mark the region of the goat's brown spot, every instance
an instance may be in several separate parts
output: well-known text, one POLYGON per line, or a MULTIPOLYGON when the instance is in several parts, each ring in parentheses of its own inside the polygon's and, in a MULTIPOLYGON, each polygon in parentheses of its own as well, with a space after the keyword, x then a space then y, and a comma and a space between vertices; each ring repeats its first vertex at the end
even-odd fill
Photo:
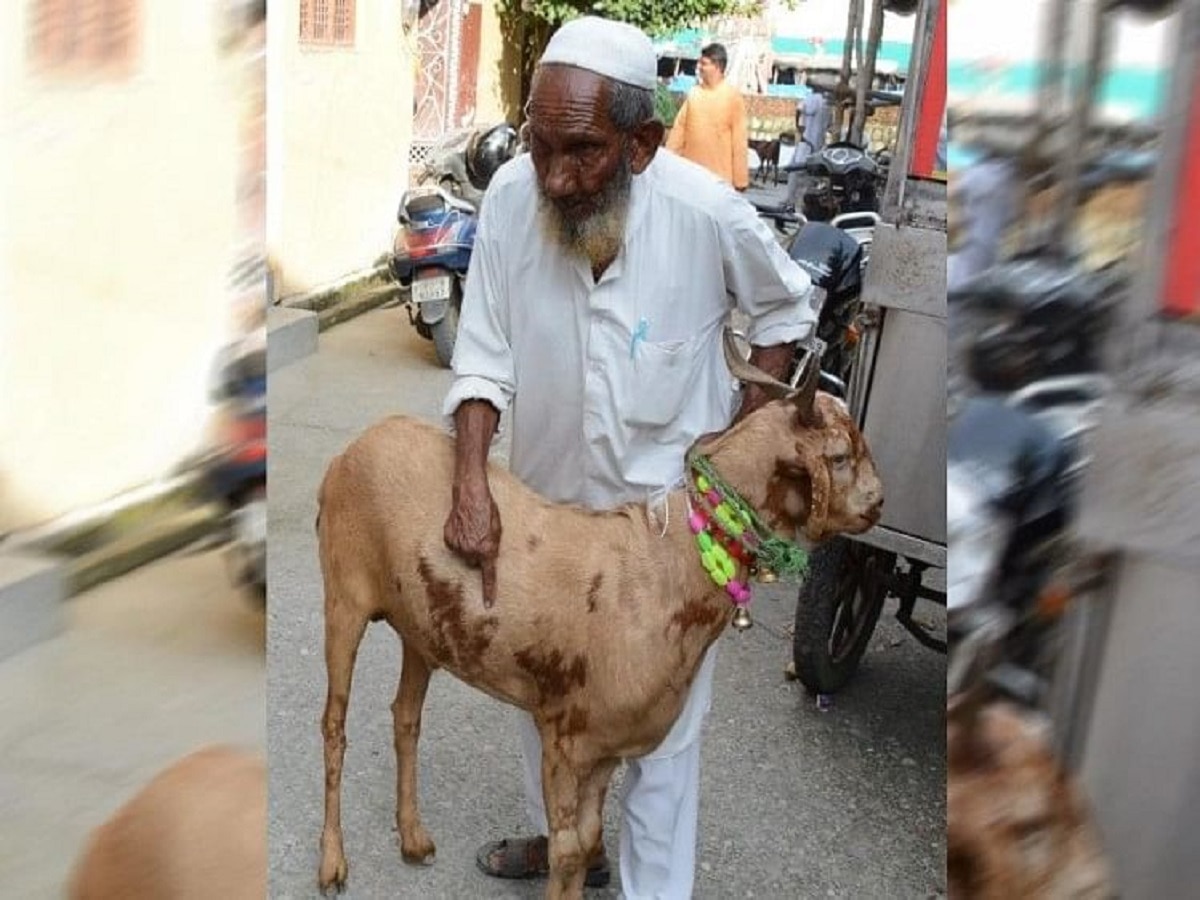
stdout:
POLYGON ((572 707, 568 714, 566 724, 564 731, 564 735, 573 735, 578 734, 586 730, 588 723, 588 717, 586 711, 579 707, 572 707))
POLYGON ((670 625, 676 625, 685 633, 697 627, 702 628, 712 626, 721 616, 721 612, 715 605, 707 603, 701 600, 690 600, 678 611, 673 615, 670 621, 670 625))
POLYGON ((587 713, 582 707, 573 706, 565 711, 560 711, 553 715, 547 717, 546 721, 556 735, 555 744, 561 752, 564 748, 562 740, 583 733, 587 729, 589 720, 587 713))
MULTIPOLYGON (((777 527, 793 527, 797 524, 793 515, 788 508, 788 497, 794 491, 807 484, 807 479, 799 479, 788 474, 784 463, 779 463, 767 484, 766 498, 760 511, 777 527)), ((806 510, 810 507, 806 496, 805 501, 806 510)))
POLYGON ((587 595, 587 609, 590 614, 596 611, 600 590, 603 580, 603 573, 596 573, 591 582, 587 595))
POLYGON ((438 654, 458 666, 469 670, 477 668, 491 643, 499 624, 497 616, 490 616, 469 624, 466 616, 463 584, 440 579, 434 572, 427 559, 422 556, 418 562, 418 572, 426 587, 431 622, 438 654))
POLYGON ((587 660, 581 655, 576 655, 568 664, 561 650, 555 649, 548 651, 536 646, 530 646, 515 653, 514 657, 519 667, 530 675, 539 691, 543 702, 549 699, 564 696, 574 688, 583 688, 587 681, 587 660))

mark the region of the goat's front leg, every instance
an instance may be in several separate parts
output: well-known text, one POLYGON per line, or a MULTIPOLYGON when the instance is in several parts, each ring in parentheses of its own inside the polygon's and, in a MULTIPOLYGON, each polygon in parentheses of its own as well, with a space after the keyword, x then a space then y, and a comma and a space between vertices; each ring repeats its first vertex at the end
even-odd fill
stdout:
POLYGON ((545 896, 547 900, 581 900, 586 873, 587 851, 580 840, 579 819, 580 777, 571 762, 557 745, 557 736, 542 732, 542 772, 544 801, 549 828, 549 875, 545 896))
POLYGON ((397 759, 397 824, 403 860, 412 863, 431 863, 435 855, 435 845, 422 824, 419 811, 417 781, 417 747, 420 734, 422 710, 431 673, 429 665, 407 641, 403 641, 402 671, 397 694, 393 706, 395 751, 397 759))

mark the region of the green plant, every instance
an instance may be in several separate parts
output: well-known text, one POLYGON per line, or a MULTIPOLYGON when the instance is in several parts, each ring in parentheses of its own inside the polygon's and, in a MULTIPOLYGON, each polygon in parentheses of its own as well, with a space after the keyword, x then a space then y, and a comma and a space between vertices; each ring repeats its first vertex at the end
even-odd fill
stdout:
POLYGON ((655 111, 657 116, 668 129, 672 126, 678 113, 679 103, 676 98, 666 86, 660 83, 656 88, 655 95, 655 111))

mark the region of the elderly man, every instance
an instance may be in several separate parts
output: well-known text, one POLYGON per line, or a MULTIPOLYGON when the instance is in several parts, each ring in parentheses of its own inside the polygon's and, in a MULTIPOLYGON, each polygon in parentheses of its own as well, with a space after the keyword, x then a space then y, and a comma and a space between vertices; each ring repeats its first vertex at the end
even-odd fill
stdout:
MULTIPOLYGON (((493 590, 503 526, 490 492, 484 463, 502 412, 510 413, 512 471, 528 485, 552 500, 602 508, 649 498, 683 478, 685 452, 700 435, 726 428, 737 410, 738 393, 723 360, 719 333, 734 302, 749 319, 754 363, 782 376, 798 340, 810 336, 815 320, 810 281, 780 248, 749 205, 709 172, 672 154, 659 152, 664 128, 654 115, 655 56, 649 38, 631 26, 588 17, 566 24, 554 35, 537 69, 527 110, 530 152, 505 165, 495 176, 483 207, 466 290, 453 365, 455 378, 443 407, 457 434, 453 503, 445 528, 446 545, 482 570, 485 594, 493 590)), ((701 727, 710 704, 714 651, 709 650, 674 729, 653 753, 630 762, 624 784, 619 863, 624 895, 629 898, 689 898, 694 876, 701 727)), ((497 877, 532 877, 548 871, 547 823, 542 801, 539 738, 531 717, 520 712, 528 806, 536 836, 493 842, 479 850, 478 865, 497 877)), ((588 885, 604 885, 610 877, 602 847, 588 871, 588 885)), ((756 389, 745 391, 740 415, 765 401, 756 389)))

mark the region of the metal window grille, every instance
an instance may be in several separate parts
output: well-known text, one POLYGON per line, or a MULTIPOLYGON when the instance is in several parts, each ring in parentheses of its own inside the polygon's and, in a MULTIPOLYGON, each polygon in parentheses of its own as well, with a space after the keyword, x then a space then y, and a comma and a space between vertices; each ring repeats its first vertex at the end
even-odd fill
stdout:
POLYGON ((352 46, 354 42, 356 0, 300 0, 300 14, 299 18, 301 42, 309 45, 352 46))
POLYGON ((140 0, 30 0, 31 8, 28 50, 32 66, 43 73, 85 76, 98 76, 128 74, 136 60, 140 0))

